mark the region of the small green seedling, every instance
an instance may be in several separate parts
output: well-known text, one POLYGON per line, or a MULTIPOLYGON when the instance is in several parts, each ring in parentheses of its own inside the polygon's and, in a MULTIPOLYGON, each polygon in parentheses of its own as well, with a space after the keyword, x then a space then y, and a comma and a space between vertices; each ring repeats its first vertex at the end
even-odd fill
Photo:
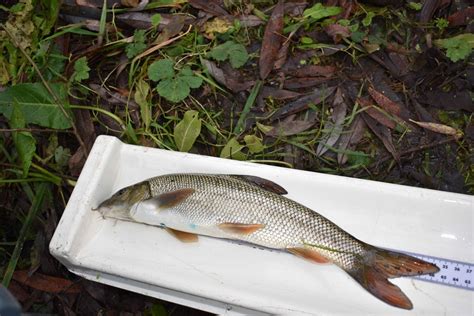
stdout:
POLYGON ((248 54, 244 46, 241 44, 236 43, 232 41, 228 41, 224 43, 213 48, 209 54, 210 57, 218 61, 222 61, 229 60, 233 68, 240 68, 246 63, 249 58, 248 54))

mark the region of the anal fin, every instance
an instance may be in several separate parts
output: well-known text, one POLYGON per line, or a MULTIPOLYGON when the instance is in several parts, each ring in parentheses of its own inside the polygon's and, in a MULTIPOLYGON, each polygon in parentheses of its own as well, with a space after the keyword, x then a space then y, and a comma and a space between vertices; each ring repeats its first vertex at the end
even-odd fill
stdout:
POLYGON ((264 227, 266 225, 260 224, 251 224, 231 223, 222 223, 218 225, 219 228, 229 233, 247 235, 253 233, 258 230, 264 227))
POLYGON ((287 248, 287 251, 297 256, 308 260, 317 263, 331 263, 331 261, 327 258, 317 252, 317 251, 310 249, 302 247, 295 247, 293 248, 287 248))
POLYGON ((167 227, 166 230, 182 242, 189 243, 198 241, 198 235, 191 233, 181 231, 170 228, 167 227))

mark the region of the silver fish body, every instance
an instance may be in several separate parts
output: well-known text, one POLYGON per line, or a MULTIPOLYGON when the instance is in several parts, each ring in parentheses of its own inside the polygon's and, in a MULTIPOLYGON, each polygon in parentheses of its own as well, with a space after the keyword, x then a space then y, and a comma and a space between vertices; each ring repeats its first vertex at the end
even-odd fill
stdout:
POLYGON ((112 217, 164 227, 175 232, 184 232, 185 236, 203 235, 244 241, 269 248, 282 249, 314 262, 330 262, 337 265, 348 273, 373 295, 393 306, 408 309, 412 308, 411 302, 398 287, 389 282, 386 278, 438 272, 436 266, 413 257, 371 246, 355 238, 332 222, 314 211, 294 201, 283 196, 285 190, 270 181, 256 177, 227 175, 183 174, 172 174, 152 178, 120 191, 108 200, 102 203, 99 209, 105 217, 112 217))

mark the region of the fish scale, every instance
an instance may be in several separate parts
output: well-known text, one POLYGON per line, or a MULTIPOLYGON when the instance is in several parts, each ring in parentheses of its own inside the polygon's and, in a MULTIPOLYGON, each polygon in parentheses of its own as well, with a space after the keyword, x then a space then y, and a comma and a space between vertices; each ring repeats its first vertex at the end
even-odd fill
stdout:
POLYGON ((317 245, 318 251, 346 270, 352 270, 359 256, 363 256, 366 250, 362 243, 342 230, 327 219, 300 204, 275 193, 266 191, 239 179, 230 176, 208 175, 188 175, 168 175, 155 178, 149 181, 151 195, 156 196, 165 193, 187 188, 197 188, 194 194, 180 204, 167 210, 166 216, 178 217, 198 227, 194 231, 199 234, 199 227, 215 227, 222 222, 229 223, 264 224, 264 228, 248 235, 228 234, 222 237, 242 240, 271 248, 283 249, 295 247, 306 247, 310 245, 317 245), (337 253, 327 249, 338 249, 337 253))

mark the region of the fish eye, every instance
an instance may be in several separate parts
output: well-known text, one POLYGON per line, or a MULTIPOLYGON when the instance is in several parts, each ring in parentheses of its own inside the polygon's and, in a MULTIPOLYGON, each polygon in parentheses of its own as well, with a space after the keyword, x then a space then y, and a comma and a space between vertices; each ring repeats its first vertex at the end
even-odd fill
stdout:
POLYGON ((125 188, 121 189, 117 192, 118 195, 122 195, 125 191, 125 188))

